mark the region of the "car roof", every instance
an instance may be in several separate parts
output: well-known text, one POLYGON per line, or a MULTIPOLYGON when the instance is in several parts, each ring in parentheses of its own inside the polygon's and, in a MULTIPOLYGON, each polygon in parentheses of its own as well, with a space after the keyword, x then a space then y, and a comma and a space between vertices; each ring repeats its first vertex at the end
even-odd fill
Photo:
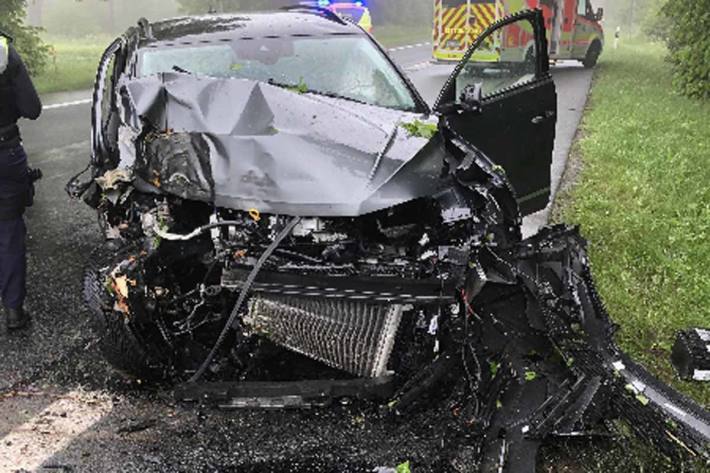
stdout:
POLYGON ((337 34, 364 34, 360 28, 351 23, 336 17, 333 13, 315 9, 311 10, 297 10, 228 15, 224 14, 182 17, 151 23, 151 35, 142 38, 142 45, 179 41, 188 43, 228 38, 254 38, 292 36, 317 36, 337 34))

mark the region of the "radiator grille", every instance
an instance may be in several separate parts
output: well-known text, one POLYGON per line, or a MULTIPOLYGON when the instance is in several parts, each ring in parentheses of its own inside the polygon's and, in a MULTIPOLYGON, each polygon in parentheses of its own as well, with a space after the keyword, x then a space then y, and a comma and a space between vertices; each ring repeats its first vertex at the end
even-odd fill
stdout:
POLYGON ((248 316, 244 320, 255 332, 268 338, 278 344, 331 366, 361 377, 379 377, 387 374, 387 366, 403 311, 403 305, 383 305, 344 300, 324 300, 315 298, 265 297, 258 296, 251 299, 248 316))

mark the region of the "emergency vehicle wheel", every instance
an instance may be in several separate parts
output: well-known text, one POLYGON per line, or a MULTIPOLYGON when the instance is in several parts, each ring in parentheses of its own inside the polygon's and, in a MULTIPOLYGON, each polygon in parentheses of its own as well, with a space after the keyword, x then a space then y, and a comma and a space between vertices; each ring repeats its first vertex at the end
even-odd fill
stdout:
POLYGON ((585 68, 593 68, 596 66, 598 59, 601 54, 601 47, 598 42, 594 42, 589 48, 585 57, 581 62, 585 68))

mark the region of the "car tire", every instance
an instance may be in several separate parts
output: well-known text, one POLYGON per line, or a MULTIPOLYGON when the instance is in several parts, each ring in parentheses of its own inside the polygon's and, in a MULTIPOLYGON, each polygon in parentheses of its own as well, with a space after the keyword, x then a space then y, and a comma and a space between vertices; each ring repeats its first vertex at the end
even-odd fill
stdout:
POLYGON ((108 268, 112 268, 128 256, 127 248, 114 249, 109 244, 98 248, 93 252, 84 274, 84 298, 91 314, 91 326, 98 338, 98 345, 107 362, 124 378, 131 379, 157 380, 165 377, 165 362, 150 352, 156 352, 141 339, 135 323, 125 314, 113 308, 114 300, 107 290, 105 284, 108 268))
POLYGON ((596 41, 592 43, 587 51, 585 58, 581 62, 585 68, 590 69, 595 67, 601 54, 602 50, 600 43, 596 41))

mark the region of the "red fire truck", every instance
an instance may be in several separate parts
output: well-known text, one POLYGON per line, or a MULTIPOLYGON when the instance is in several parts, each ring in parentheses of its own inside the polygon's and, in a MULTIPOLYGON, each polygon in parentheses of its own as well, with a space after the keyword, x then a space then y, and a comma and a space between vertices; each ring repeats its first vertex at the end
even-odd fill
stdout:
MULTIPOLYGON (((590 0, 434 0, 433 54, 435 59, 442 62, 458 62, 480 34, 499 19, 522 10, 538 8, 543 11, 548 40, 550 58, 554 60, 572 59, 581 61, 585 67, 594 67, 603 49, 604 37, 602 25, 603 9, 594 10, 590 0)), ((519 43, 525 39, 521 36, 514 45, 499 37, 507 43, 494 45, 485 52, 479 51, 476 55, 476 61, 495 61, 500 59, 501 48, 513 46, 524 49, 525 45, 519 43)))

